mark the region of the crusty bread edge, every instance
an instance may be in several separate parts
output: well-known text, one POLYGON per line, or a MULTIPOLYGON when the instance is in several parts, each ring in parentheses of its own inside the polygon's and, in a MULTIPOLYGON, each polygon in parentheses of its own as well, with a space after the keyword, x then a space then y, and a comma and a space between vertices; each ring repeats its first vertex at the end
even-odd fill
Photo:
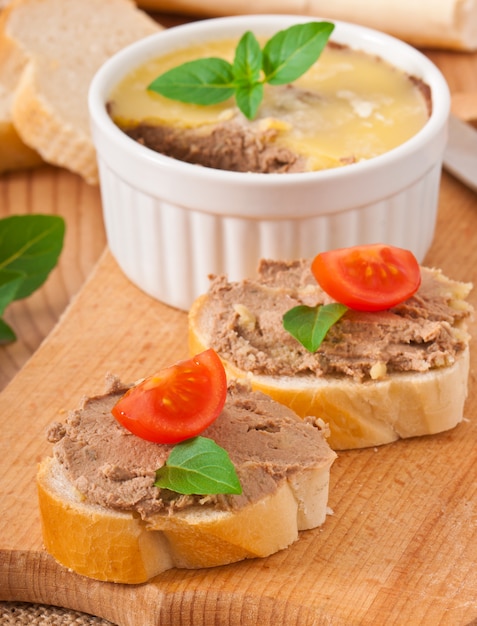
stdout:
MULTIPOLYGON (((80 128, 69 117, 58 113, 56 109, 57 99, 49 99, 42 88, 41 69, 47 59, 44 54, 28 49, 23 40, 17 38, 10 27, 10 20, 18 9, 24 10, 27 18, 28 0, 14 0, 0 13, 0 68, 8 73, 6 85, 11 93, 11 120, 19 139, 43 160, 54 165, 64 167, 81 176, 88 184, 97 185, 99 180, 96 152, 89 128, 80 128)), ((124 40, 122 46, 118 44, 117 49, 131 43, 138 38, 161 30, 162 26, 138 7, 133 0, 124 3, 131 16, 130 23, 131 32, 123 25, 121 35, 129 34, 124 40), (143 33, 139 31, 137 26, 131 22, 136 14, 144 25, 143 33)), ((87 98, 83 103, 87 109, 87 98)), ((84 54, 89 54, 87 49, 84 54)))
POLYGON ((2 147, 0 155, 0 173, 33 168, 43 164, 43 160, 37 152, 29 147, 22 141, 15 128, 11 119, 0 120, 0 143, 2 147))
MULTIPOLYGON (((266 393, 275 400, 290 407, 301 417, 311 415, 322 419, 331 427, 328 442, 334 450, 340 450, 378 446, 404 438, 434 434, 453 428, 463 419, 469 369, 469 350, 467 346, 458 356, 454 364, 424 372, 398 373, 389 375, 382 379, 363 383, 335 378, 258 376, 243 371, 229 362, 223 361, 229 378, 248 379, 253 389, 266 393)), ((210 342, 200 323, 201 317, 207 305, 207 293, 196 298, 189 312, 189 348, 192 355, 210 347, 210 342)))
POLYGON ((237 511, 207 511, 200 506, 176 512, 172 515, 157 515, 145 523, 136 516, 85 502, 66 476, 60 463, 53 457, 45 457, 38 466, 37 484, 43 539, 46 550, 60 564, 78 573, 98 580, 131 584, 143 583, 164 571, 173 567, 194 569, 224 565, 249 558, 264 557, 286 548, 298 539, 298 531, 322 525, 327 515, 329 472, 336 455, 330 454, 328 461, 320 467, 306 470, 282 481, 275 492, 237 511))
POLYGON ((88 184, 96 185, 99 181, 95 148, 90 135, 84 134, 81 129, 70 126, 52 110, 48 102, 43 99, 41 91, 37 85, 35 61, 30 61, 24 69, 20 77, 12 99, 12 106, 11 110, 13 122, 19 136, 25 144, 36 149, 45 161, 70 170, 82 176, 88 184))
POLYGON ((78 573, 99 580, 134 584, 143 582, 172 566, 167 543, 160 533, 148 533, 138 519, 129 514, 108 510, 84 502, 80 495, 68 481, 57 461, 51 457, 45 457, 39 465, 37 475, 37 485, 43 541, 47 552, 53 556, 58 563, 78 573))
POLYGON ((8 10, 0 11, 0 98, 1 102, 0 111, 0 140, 1 144, 0 159, 0 173, 21 169, 31 168, 40 165, 43 161, 38 153, 22 141, 13 123, 11 112, 11 106, 12 96, 26 61, 23 51, 16 48, 5 32, 5 25, 11 10, 11 6, 8 10))
POLYGON ((15 150, 12 154, 12 163, 3 169, 8 169, 12 166, 21 167, 23 163, 37 165, 44 161, 65 167, 83 176, 88 183, 97 185, 98 179, 96 153, 90 137, 82 137, 76 128, 66 126, 62 120, 58 120, 48 103, 44 102, 41 97, 41 91, 36 84, 36 59, 21 44, 11 37, 9 30, 9 20, 17 5, 21 7, 21 2, 11 2, 1 14, 0 21, 0 64, 7 80, 6 86, 11 90, 10 107, 11 129, 10 135, 4 135, 7 140, 14 132, 15 150), (24 145, 25 155, 18 164, 13 158, 17 151, 18 145, 24 145))

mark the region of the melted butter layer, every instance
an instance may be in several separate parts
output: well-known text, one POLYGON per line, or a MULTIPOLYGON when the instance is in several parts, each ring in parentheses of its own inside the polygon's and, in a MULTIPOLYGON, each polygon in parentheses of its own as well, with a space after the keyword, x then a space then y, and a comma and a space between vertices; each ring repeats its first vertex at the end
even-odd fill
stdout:
POLYGON ((111 113, 114 120, 120 127, 129 127, 144 122, 154 125, 160 124, 180 128, 198 128, 234 119, 258 129, 274 128, 277 132, 274 142, 308 158, 308 169, 312 170, 328 168, 375 157, 403 143, 417 133, 427 121, 429 105, 422 89, 407 75, 383 60, 360 51, 340 47, 328 46, 310 70, 290 86, 275 87, 266 85, 264 98, 255 121, 249 123, 236 107, 232 99, 218 105, 206 106, 187 104, 170 100, 147 89, 147 85, 158 75, 186 61, 218 55, 232 62, 236 44, 235 40, 224 40, 187 48, 149 62, 126 77, 111 94, 111 113))

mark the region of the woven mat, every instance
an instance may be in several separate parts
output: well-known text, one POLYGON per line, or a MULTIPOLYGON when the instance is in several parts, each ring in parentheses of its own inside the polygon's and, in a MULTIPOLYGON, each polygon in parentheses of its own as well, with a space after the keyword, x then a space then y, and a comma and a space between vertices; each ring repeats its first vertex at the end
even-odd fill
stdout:
POLYGON ((34 604, 15 602, 0 602, 0 626, 20 626, 24 625, 33 626, 113 626, 112 622, 83 613, 56 607, 34 604))

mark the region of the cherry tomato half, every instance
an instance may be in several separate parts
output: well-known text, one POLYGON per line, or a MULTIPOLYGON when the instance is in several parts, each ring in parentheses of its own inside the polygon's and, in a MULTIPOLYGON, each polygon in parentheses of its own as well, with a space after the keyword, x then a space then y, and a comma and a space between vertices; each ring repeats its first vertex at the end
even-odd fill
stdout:
POLYGON ((329 251, 318 254, 312 262, 312 271, 321 288, 335 300, 353 309, 361 311, 374 311, 385 310, 402 302, 414 294, 419 287, 421 280, 420 266, 411 251, 383 244, 371 244, 329 251))
POLYGON ((221 360, 213 349, 209 349, 189 359, 182 361, 162 370, 128 390, 112 409, 112 414, 124 427, 137 436, 156 443, 176 443, 200 434, 220 415, 226 399, 227 389, 226 374, 221 360))

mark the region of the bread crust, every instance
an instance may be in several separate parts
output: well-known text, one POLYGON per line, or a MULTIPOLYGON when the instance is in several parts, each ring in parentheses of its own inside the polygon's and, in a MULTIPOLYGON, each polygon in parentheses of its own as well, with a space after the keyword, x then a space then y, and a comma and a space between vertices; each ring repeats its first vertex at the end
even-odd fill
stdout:
POLYGON ((17 84, 24 63, 24 59, 19 51, 14 55, 12 43, 5 37, 4 28, 7 17, 7 11, 1 11, 0 16, 0 142, 1 146, 0 155, 0 173, 14 170, 34 167, 40 165, 43 161, 36 151, 27 146, 21 139, 13 123, 11 110, 12 96, 17 84))
POLYGON ((38 67, 33 63, 29 63, 21 75, 16 89, 12 105, 12 117, 14 125, 19 135, 25 144, 36 148, 46 162, 60 166, 80 174, 88 184, 98 184, 98 177, 95 149, 89 133, 85 133, 82 128, 67 124, 57 113, 51 103, 46 100, 42 93, 40 84, 41 80, 38 76, 38 67))
MULTIPOLYGON (((353 449, 383 445, 404 438, 433 434, 453 428, 462 420, 466 396, 469 367, 469 352, 468 347, 457 356, 454 365, 433 369, 427 372, 391 373, 385 379, 362 382, 335 377, 321 378, 314 376, 289 377, 256 375, 242 370, 224 359, 224 365, 229 377, 248 380, 254 390, 260 390, 279 402, 288 406, 302 417, 311 415, 323 419, 330 427, 329 445, 335 450, 353 449)), ((189 348, 192 355, 210 347, 210 341, 200 323, 209 298, 205 294, 196 299, 189 312, 189 348)))
POLYGON ((79 494, 67 480, 58 462, 50 457, 46 457, 39 465, 37 475, 37 485, 42 527, 43 540, 46 550, 61 564, 79 573, 98 580, 127 583, 141 583, 171 567, 172 563, 166 539, 158 532, 148 532, 138 519, 129 514, 105 509, 84 502, 79 494))
POLYGON ((0 154, 0 173, 17 170, 34 168, 42 164, 43 160, 38 153, 27 146, 20 138, 13 124, 9 111, 3 118, 0 114, 0 143, 2 147, 0 154))
POLYGON ((11 121, 20 140, 46 162, 66 168, 80 175, 90 184, 98 184, 96 154, 89 127, 87 97, 90 82, 99 66, 115 52, 138 39, 159 31, 162 27, 134 4, 131 0, 83 0, 79 3, 72 0, 17 0, 7 6, 0 17, 0 82, 8 88, 11 94, 10 111, 11 121), (89 28, 80 28, 83 23, 89 28))
POLYGON ((326 521, 329 479, 329 469, 335 457, 330 455, 329 462, 321 467, 305 470, 282 482, 275 492, 237 511, 205 510, 198 506, 176 512, 172 515, 156 515, 144 521, 133 515, 86 502, 67 478, 60 463, 55 458, 47 457, 38 465, 37 486, 45 548, 60 564, 78 573, 98 580, 131 584, 143 583, 171 567, 192 569, 219 566, 250 558, 264 557, 286 548, 298 539, 299 531, 316 527, 326 521))

